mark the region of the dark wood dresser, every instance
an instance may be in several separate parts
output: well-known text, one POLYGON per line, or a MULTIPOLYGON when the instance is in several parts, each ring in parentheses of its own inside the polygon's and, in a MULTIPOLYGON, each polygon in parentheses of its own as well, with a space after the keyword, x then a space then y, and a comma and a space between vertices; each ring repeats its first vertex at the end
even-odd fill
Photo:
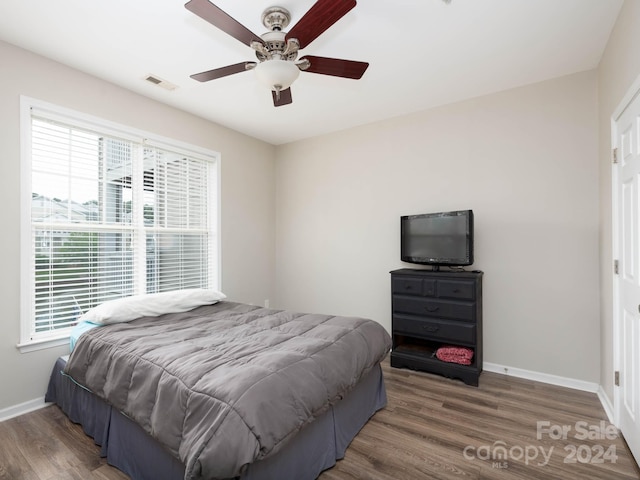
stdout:
POLYGON ((409 269, 391 271, 392 309, 392 333, 393 343, 390 362, 392 367, 404 367, 460 379, 467 384, 477 386, 482 368, 482 283, 483 271, 440 271, 409 269), (464 365, 439 360, 436 356, 436 351, 443 346, 465 347, 473 350, 473 359, 471 365, 464 365))

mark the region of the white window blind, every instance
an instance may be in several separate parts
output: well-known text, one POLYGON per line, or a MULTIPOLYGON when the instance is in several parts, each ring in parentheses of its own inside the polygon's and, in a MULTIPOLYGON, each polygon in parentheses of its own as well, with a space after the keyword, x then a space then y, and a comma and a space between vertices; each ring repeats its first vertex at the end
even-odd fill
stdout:
POLYGON ((23 342, 36 341, 40 338, 67 334, 82 312, 104 301, 136 294, 191 288, 217 288, 217 251, 214 224, 216 191, 214 157, 186 152, 169 144, 150 141, 125 130, 120 132, 105 128, 31 109, 29 144, 31 199, 29 207, 30 237, 30 265, 26 265, 29 291, 28 331, 23 331, 23 342))

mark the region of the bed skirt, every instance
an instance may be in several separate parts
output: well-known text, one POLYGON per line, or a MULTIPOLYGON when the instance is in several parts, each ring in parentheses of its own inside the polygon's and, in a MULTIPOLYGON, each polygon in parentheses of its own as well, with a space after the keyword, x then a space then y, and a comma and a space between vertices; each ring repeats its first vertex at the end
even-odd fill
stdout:
MULTIPOLYGON (((101 446, 101 456, 106 457, 108 463, 121 470, 135 480, 183 480, 185 471, 185 465, 174 457, 132 420, 63 374, 66 357, 59 357, 52 371, 45 401, 55 403, 62 409, 72 422, 81 424, 85 433, 93 438, 96 444, 101 446)), ((277 453, 249 466, 239 478, 243 480, 264 480, 278 478, 304 479, 314 480, 322 471, 335 465, 336 461, 343 458, 348 445, 374 413, 385 406, 387 401, 381 367, 377 364, 348 395, 313 422, 305 427, 277 453)))

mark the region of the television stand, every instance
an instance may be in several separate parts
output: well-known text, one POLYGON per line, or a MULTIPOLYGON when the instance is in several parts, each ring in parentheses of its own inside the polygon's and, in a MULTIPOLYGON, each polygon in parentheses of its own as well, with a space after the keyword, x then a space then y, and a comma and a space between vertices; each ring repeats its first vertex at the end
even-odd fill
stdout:
POLYGON ((465 384, 477 386, 483 365, 482 336, 482 282, 483 272, 400 269, 391 272, 392 302, 392 337, 393 343, 390 362, 392 367, 407 368, 438 374, 448 377, 461 379, 465 384), (464 347, 474 351, 471 366, 442 361, 436 357, 437 350, 443 346, 453 346, 464 347))

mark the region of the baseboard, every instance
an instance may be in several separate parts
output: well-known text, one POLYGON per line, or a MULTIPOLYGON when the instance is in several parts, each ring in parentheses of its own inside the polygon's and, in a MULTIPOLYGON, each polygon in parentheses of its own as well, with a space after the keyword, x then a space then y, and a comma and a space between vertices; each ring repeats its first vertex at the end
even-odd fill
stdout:
POLYGON ((487 371, 526 379, 559 386, 575 389, 592 393, 596 393, 605 412, 610 423, 615 425, 615 418, 613 405, 603 389, 602 386, 594 382, 588 382, 580 380, 532 371, 484 362, 483 365, 483 370, 487 371))
POLYGON ((615 416, 614 414, 615 410, 608 396, 605 392, 601 386, 599 386, 597 393, 599 399, 608 418, 609 422, 615 425, 616 424, 615 420, 615 416))
POLYGON ((594 382, 590 382, 564 377, 538 372, 532 371, 496 364, 483 362, 483 370, 487 371, 545 383, 584 391, 593 393, 597 393, 600 389, 600 385, 594 382))
POLYGON ((50 404, 45 402, 43 397, 38 398, 9 407, 0 410, 0 422, 4 421, 9 419, 44 407, 50 404))

